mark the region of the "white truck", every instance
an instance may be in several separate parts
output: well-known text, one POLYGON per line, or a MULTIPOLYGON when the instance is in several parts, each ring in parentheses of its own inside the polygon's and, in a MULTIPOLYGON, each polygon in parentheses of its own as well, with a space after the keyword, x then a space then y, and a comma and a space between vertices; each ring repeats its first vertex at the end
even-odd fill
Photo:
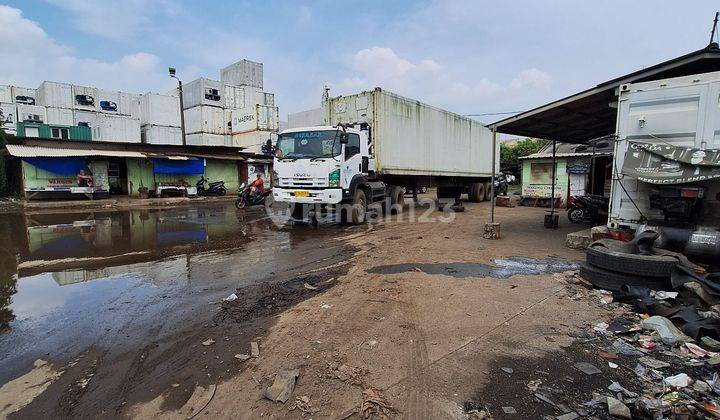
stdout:
MULTIPOLYGON (((377 88, 357 94, 326 99, 323 107, 325 114, 325 126, 293 128, 280 133, 275 149, 273 181, 273 197, 276 202, 285 202, 293 204, 293 218, 303 218, 311 205, 322 209, 339 208, 341 220, 355 224, 363 223, 368 206, 379 203, 389 203, 394 209, 403 208, 405 192, 411 189, 416 193, 420 187, 436 186, 438 198, 459 201, 461 194, 466 193, 471 201, 482 201, 490 198, 491 192, 492 160, 492 135, 489 129, 477 121, 449 112, 377 88)), ((496 172, 500 159, 496 159, 496 172)))
POLYGON ((623 85, 619 87, 617 133, 608 223, 609 228, 634 229, 641 224, 667 218, 675 213, 682 219, 690 219, 694 209, 699 213, 695 217, 707 225, 720 226, 720 118, 720 72, 715 72, 660 80, 623 85))

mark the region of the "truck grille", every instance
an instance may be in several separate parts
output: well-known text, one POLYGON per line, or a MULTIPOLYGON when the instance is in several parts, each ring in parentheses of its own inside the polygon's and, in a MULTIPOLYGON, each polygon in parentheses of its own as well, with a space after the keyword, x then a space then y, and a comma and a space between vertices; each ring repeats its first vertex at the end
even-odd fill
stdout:
POLYGON ((280 187, 301 188, 311 188, 326 187, 328 186, 328 182, 327 178, 280 178, 279 181, 280 187))

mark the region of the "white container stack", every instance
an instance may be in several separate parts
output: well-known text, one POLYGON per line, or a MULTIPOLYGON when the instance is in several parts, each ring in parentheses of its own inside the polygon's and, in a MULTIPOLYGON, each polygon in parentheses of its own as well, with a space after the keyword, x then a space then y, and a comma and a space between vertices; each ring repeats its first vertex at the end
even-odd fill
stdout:
POLYGON ((232 111, 231 128, 231 134, 239 134, 254 131, 277 131, 279 127, 279 115, 277 107, 266 106, 257 104, 252 106, 237 110, 232 111))
POLYGON ((37 104, 48 107, 66 109, 73 109, 73 104, 72 85, 63 83, 44 81, 37 90, 37 104))
POLYGON ((263 64, 246 60, 241 60, 226 67, 221 70, 221 80, 224 84, 236 86, 245 86, 256 87, 262 89, 263 87, 263 64))
POLYGON ((16 133, 17 111, 17 106, 13 103, 0 103, 0 111, 3 114, 2 118, 4 121, 2 128, 6 133, 14 135, 16 133))
POLYGON ((92 128, 92 137, 93 141, 115 142, 126 143, 141 143, 140 120, 126 116, 111 115, 104 113, 98 113, 96 117, 95 124, 92 128))
POLYGON ((228 136, 215 134, 205 133, 195 133, 191 134, 186 134, 186 141, 187 145, 200 146, 226 146, 226 137, 228 136))
POLYGON ((139 108, 141 131, 141 142, 149 144, 182 145, 182 140, 180 122, 179 97, 176 96, 148 93, 139 97, 139 108))
POLYGON ((196 106, 203 105, 222 107, 224 103, 223 100, 224 88, 221 82, 205 78, 199 78, 183 86, 183 105, 185 109, 192 108, 196 106))
POLYGON ((0 103, 11 104, 15 103, 12 93, 12 86, 8 85, 0 85, 0 103))
POLYGON ((204 133, 222 135, 226 134, 228 125, 226 119, 224 108, 202 105, 184 110, 186 134, 204 133))
POLYGON ((18 122, 45 123, 47 119, 45 107, 36 105, 17 104, 18 122))
POLYGON ((71 109, 64 108, 46 107, 46 112, 47 118, 45 123, 52 125, 56 125, 71 126, 75 125, 74 114, 73 110, 71 109))
POLYGON ((36 100, 37 94, 36 89, 22 87, 12 86, 12 98, 14 103, 18 104, 33 105, 37 104, 36 100))

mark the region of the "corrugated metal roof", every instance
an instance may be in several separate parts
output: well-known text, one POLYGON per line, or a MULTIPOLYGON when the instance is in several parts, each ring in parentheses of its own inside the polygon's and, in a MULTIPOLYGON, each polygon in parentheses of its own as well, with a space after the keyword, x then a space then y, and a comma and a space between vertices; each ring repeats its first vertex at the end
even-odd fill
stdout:
POLYGON ((67 157, 90 156, 123 157, 144 158, 148 157, 144 153, 129 151, 101 150, 93 149, 71 149, 57 148, 38 146, 14 145, 8 144, 6 147, 10 155, 17 157, 67 157))
MULTIPOLYGON (((611 156, 613 153, 614 143, 610 141, 606 141, 606 143, 595 148, 595 154, 592 150, 592 146, 566 143, 557 143, 556 148, 556 157, 569 157, 592 156, 593 154, 596 156, 611 156)), ((552 157, 552 143, 549 143, 541 148, 538 152, 523 157, 519 157, 519 159, 527 159, 550 158, 552 157)))

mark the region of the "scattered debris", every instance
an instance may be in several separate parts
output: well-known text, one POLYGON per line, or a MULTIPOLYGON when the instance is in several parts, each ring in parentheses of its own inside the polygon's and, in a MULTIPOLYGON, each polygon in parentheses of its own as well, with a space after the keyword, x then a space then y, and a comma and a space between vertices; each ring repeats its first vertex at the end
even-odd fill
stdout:
POLYGON ((542 383, 542 380, 538 379, 534 380, 532 380, 527 383, 527 388, 532 392, 533 392, 537 391, 542 383))
POLYGON ((626 389, 621 385, 617 382, 612 382, 610 386, 608 386, 608 390, 618 393, 620 393, 626 397, 629 398, 635 398, 639 395, 637 393, 630 391, 626 389))
POLYGON ((670 363, 658 360, 648 356, 644 356, 639 359, 639 362, 653 369, 661 369, 666 368, 671 366, 670 363))
POLYGON ((589 376, 590 376, 602 373, 602 371, 593 365, 589 363, 585 362, 579 362, 574 364, 575 368, 576 368, 585 374, 589 376))
POLYGON ((701 343, 712 350, 720 351, 720 341, 718 341, 708 336, 705 336, 701 338, 701 343))
POLYGON ((253 342, 250 343, 251 349, 251 354, 250 352, 251 357, 256 358, 258 358, 260 354, 259 350, 259 346, 258 343, 253 341, 253 342))
POLYGON ((614 416, 617 417, 630 419, 632 417, 630 410, 627 406, 617 399, 612 397, 607 397, 607 403, 608 409, 610 416, 614 416))
POLYGON ((238 299, 238 297, 234 292, 227 297, 222 300, 228 302, 234 301, 238 299))
POLYGON ((318 288, 309 284, 310 283, 304 283, 303 285, 304 289, 314 291, 318 290, 318 288))
POLYGON ((503 406, 502 409, 505 414, 517 414, 517 412, 514 407, 510 406, 503 406))
POLYGON ((605 350, 607 351, 611 350, 621 355, 630 356, 640 356, 644 355, 644 353, 620 339, 616 339, 610 348, 605 350))
POLYGON ((568 413, 558 416, 555 417, 556 420, 574 420, 580 417, 580 415, 576 412, 571 412, 569 413, 568 413))
POLYGON ((241 361, 245 361, 250 359, 251 357, 250 355, 246 354, 237 354, 233 357, 241 361))
POLYGON ((692 383, 692 379, 685 373, 681 373, 676 375, 664 378, 663 381, 664 384, 675 388, 684 388, 688 386, 692 383))
POLYGON ((502 367, 501 370, 506 373, 509 374, 511 374, 515 371, 512 368, 508 367, 502 367))
POLYGON ((209 346, 214 344, 215 342, 215 340, 211 339, 209 339, 203 342, 202 343, 203 346, 209 346))
POLYGON ((671 345, 692 341, 692 339, 681 332, 671 321, 664 317, 656 315, 641 321, 642 328, 655 331, 658 333, 664 344, 671 345))
POLYGON ((372 388, 368 388, 362 391, 363 400, 359 414, 364 418, 370 418, 373 416, 377 416, 383 419, 389 419, 391 414, 395 413, 394 408, 388 403, 385 400, 378 392, 378 391, 372 388))
POLYGON ((298 368, 293 370, 279 370, 276 375, 273 384, 268 388, 267 388, 263 394, 264 397, 272 401, 284 403, 289 399, 295 386, 297 378, 299 377, 299 372, 298 368))
POLYGON ((322 303, 320 307, 323 309, 328 309, 332 308, 332 305, 326 303, 322 303))

